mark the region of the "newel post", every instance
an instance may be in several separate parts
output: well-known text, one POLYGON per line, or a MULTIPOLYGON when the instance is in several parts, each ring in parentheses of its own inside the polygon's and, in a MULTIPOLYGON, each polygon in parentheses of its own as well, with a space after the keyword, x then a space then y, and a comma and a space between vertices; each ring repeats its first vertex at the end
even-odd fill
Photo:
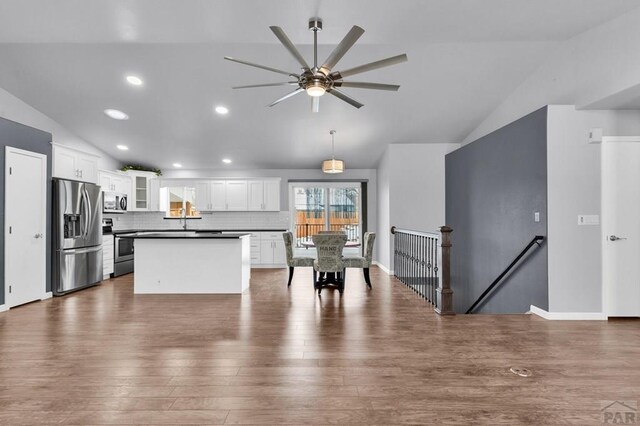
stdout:
POLYGON ((451 236, 453 229, 447 226, 440 227, 441 234, 442 266, 442 272, 441 281, 437 289, 436 305, 435 312, 441 315, 455 315, 453 308, 453 292, 451 288, 450 275, 450 262, 451 236))

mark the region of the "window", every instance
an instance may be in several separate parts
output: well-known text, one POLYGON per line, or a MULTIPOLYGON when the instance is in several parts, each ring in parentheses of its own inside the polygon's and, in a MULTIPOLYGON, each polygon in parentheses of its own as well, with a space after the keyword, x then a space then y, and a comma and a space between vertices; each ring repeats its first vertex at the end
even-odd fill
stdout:
POLYGON ((292 216, 292 227, 297 248, 303 247, 305 242, 310 241, 311 236, 321 231, 340 231, 347 234, 348 241, 360 243, 362 231, 361 198, 361 184, 349 182, 339 183, 294 183, 290 185, 291 190, 292 216))
POLYGON ((196 207, 196 193, 195 188, 189 187, 169 187, 161 189, 166 192, 166 203, 165 207, 166 217, 200 217, 200 213, 196 207))

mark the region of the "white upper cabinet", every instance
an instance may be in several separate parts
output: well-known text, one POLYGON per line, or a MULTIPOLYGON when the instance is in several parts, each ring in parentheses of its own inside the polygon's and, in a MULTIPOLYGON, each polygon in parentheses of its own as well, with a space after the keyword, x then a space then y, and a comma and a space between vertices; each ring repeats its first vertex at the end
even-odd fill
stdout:
POLYGON ((248 202, 247 181, 241 181, 231 180, 226 182, 226 202, 227 206, 226 210, 233 211, 246 211, 248 208, 248 202))
POLYGON ((211 206, 210 210, 215 211, 222 211, 227 210, 226 191, 226 181, 210 181, 210 202, 211 206))
POLYGON ((211 201, 211 186, 209 181, 196 181, 194 185, 195 189, 196 197, 196 206, 197 210, 202 211, 211 211, 213 208, 211 201))
POLYGON ((159 205, 152 205, 152 201, 158 204, 159 195, 159 183, 152 188, 151 181, 158 178, 154 172, 138 171, 133 171, 131 170, 126 172, 131 178, 131 188, 130 199, 128 203, 128 209, 132 211, 156 211, 159 209, 159 205), (156 195, 152 195, 152 191, 158 192, 156 195))
POLYGON ((253 179, 249 180, 241 179, 207 180, 177 179, 162 180, 162 187, 172 186, 181 187, 181 186, 195 188, 195 206, 198 211, 280 211, 280 179, 275 177, 270 179, 253 179))
POLYGON ((98 184, 98 163, 99 157, 94 155, 59 145, 53 144, 53 169, 52 173, 53 177, 92 183, 98 184))
POLYGON ((130 196, 132 184, 131 181, 131 177, 130 177, 123 173, 103 171, 101 170, 99 173, 99 184, 103 192, 110 192, 123 193, 128 195, 126 196, 130 196))
POLYGON ((164 211, 164 206, 161 200, 160 193, 160 189, 161 183, 159 177, 151 177, 148 182, 149 183, 148 208, 149 211, 164 211))
POLYGON ((280 211, 280 179, 272 179, 270 180, 262 180, 248 181, 248 210, 255 211, 280 211))

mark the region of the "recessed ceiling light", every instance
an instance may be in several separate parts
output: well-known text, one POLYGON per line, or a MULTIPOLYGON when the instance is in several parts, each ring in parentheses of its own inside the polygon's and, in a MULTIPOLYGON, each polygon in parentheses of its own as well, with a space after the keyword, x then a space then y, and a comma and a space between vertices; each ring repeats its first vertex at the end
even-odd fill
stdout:
POLYGON ((128 120, 129 116, 125 113, 119 110, 113 109, 106 109, 105 108, 104 113, 111 118, 117 120, 128 120))
POLYGON ((227 158, 223 158, 225 159, 222 159, 222 162, 226 164, 228 164, 232 163, 232 160, 227 158))
POLYGON ((124 145, 116 145, 117 149, 125 151, 129 149, 128 146, 124 145))
POLYGON ((228 108, 227 108, 223 106, 217 106, 215 109, 216 113, 223 115, 227 114, 229 112, 228 108))
POLYGON ((182 164, 180 163, 173 163, 173 167, 180 168, 182 167, 182 164))
POLYGON ((134 75, 130 75, 126 77, 127 82, 135 86, 139 86, 143 85, 143 80, 140 78, 134 75))

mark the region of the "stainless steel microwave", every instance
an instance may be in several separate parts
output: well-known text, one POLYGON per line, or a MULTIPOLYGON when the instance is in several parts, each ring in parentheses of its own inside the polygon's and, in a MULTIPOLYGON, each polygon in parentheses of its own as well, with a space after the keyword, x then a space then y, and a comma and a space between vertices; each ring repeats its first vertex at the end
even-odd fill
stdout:
POLYGON ((103 197, 103 213, 123 213, 127 211, 127 194, 122 193, 108 192, 104 192, 103 197))

